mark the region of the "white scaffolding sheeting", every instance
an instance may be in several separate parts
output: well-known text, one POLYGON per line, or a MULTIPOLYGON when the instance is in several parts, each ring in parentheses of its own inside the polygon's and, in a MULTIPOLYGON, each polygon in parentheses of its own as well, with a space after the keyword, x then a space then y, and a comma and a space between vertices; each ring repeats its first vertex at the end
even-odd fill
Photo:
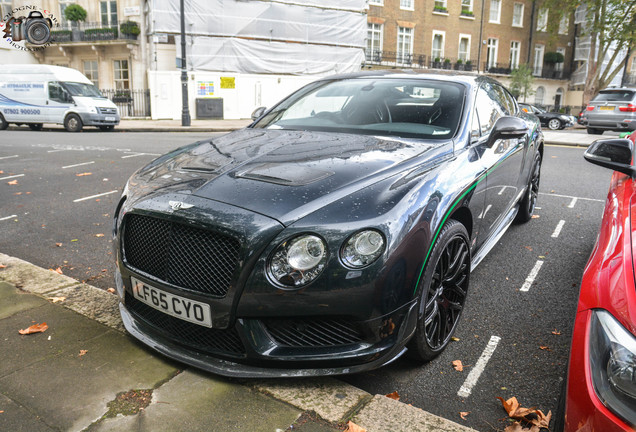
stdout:
MULTIPOLYGON (((366 32, 366 0, 275 0, 271 1, 251 0, 185 0, 188 69, 245 73, 315 74, 356 71, 364 60, 364 52, 366 32)), ((180 35, 179 0, 152 0, 150 9, 152 32, 180 35)))

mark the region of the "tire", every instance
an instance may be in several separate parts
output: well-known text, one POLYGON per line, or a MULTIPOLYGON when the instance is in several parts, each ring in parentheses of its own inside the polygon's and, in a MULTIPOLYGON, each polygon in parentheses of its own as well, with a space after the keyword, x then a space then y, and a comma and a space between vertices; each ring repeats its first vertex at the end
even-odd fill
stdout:
POLYGON ((595 128, 592 128, 588 127, 587 129, 587 133, 590 134, 595 135, 599 135, 603 134, 603 130, 595 128))
POLYGON ((0 114, 0 130, 5 130, 7 129, 9 125, 6 121, 2 114, 0 114))
POLYGON ((529 179, 526 191, 521 200, 518 212, 515 219, 515 222, 520 223, 526 223, 532 218, 538 197, 540 182, 541 158, 541 154, 537 152, 535 156, 531 173, 530 179, 529 179))
POLYGON ((563 128, 562 122, 558 119, 554 118, 548 121, 548 128, 551 130, 559 130, 563 128))
POLYGON ((418 299, 418 314, 415 334, 408 344, 408 356, 419 362, 428 362, 438 356, 448 345, 459 321, 463 310, 468 288, 470 272, 470 258, 469 237, 464 225, 451 218, 442 229, 430 255, 417 290, 418 299))
POLYGON ((114 125, 107 125, 105 126, 99 126, 99 129, 104 132, 111 131, 114 129, 114 125))
POLYGON ((29 128, 34 131, 41 131, 43 127, 43 124, 41 123, 30 123, 32 124, 28 124, 29 128))
POLYGON ((65 119, 64 124, 65 129, 69 132, 79 132, 83 129, 83 124, 79 115, 71 113, 67 115, 65 119))

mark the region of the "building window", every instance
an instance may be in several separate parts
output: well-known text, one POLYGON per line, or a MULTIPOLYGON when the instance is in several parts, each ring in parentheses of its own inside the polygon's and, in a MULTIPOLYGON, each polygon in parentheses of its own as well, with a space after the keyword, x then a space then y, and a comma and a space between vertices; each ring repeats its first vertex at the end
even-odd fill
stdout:
POLYGON ((563 35, 567 35, 568 33, 569 25, 569 21, 570 21, 568 16, 563 16, 560 21, 559 25, 558 34, 563 35))
POLYGON ((117 1, 101 1, 100 3, 101 21, 102 26, 108 26, 112 27, 117 25, 118 20, 117 15, 117 1))
POLYGON ((470 35, 460 35, 459 44, 458 55, 458 59, 466 62, 470 57, 470 42, 471 40, 470 35))
POLYGON ((85 76, 97 87, 99 86, 98 64, 97 60, 84 60, 83 63, 83 71, 85 76))
POLYGON ((7 21, 12 12, 12 0, 0 0, 0 21, 7 21))
POLYGON ((413 29, 404 27, 398 27, 397 54, 396 62, 404 64, 410 64, 412 61, 413 37, 413 29))
POLYGON ((447 0, 435 0, 434 5, 434 10, 437 11, 443 12, 447 12, 447 0))
POLYGON ((495 23, 499 24, 500 22, 501 4, 501 0, 491 0, 490 3, 490 9, 489 22, 491 23, 495 23))
MULTIPOLYGON (((555 71, 562 72, 563 70, 564 62, 558 62, 554 64, 555 70, 555 71)), ((562 55, 565 60, 565 57, 566 49, 562 47, 557 47, 556 52, 562 55)))
POLYGON ((413 6, 414 0, 400 0, 400 9, 413 10, 414 10, 414 4, 413 6))
POLYGON ((544 105, 545 91, 544 87, 540 86, 536 89, 534 104, 535 102, 535 105, 544 105))
POLYGON ((384 5, 384 0, 369 0, 369 4, 371 5, 382 6, 384 5))
POLYGON ((542 73, 543 63, 545 45, 535 45, 534 54, 534 61, 533 76, 541 76, 542 73))
POLYGON ((383 25, 374 23, 368 23, 367 46, 367 59, 373 61, 381 61, 382 41, 382 35, 383 25))
POLYGON ((464 14, 472 14, 473 12, 473 1, 471 0, 461 0, 461 13, 464 14))
POLYGON ((512 26, 517 27, 523 27, 523 26, 524 4, 520 3, 515 3, 514 6, 513 11, 512 26))
POLYGON ((498 39, 489 38, 487 44, 487 68, 492 68, 497 66, 498 39))
POLYGON ((548 10, 546 9, 540 9, 538 13, 536 30, 539 31, 543 32, 547 31, 548 15, 548 10))
POLYGON ((60 23, 62 28, 70 28, 71 24, 71 22, 66 19, 65 16, 65 10, 69 5, 73 4, 73 0, 61 0, 59 1, 60 13, 60 23))
POLYGON ((512 41, 510 47, 510 68, 513 69, 518 69, 519 65, 520 51, 520 42, 516 41, 512 41))
POLYGON ((129 69, 128 60, 113 60, 114 70, 114 81, 116 90, 126 90, 130 89, 129 69))
POLYGON ((444 59, 444 44, 445 34, 444 32, 434 31, 433 34, 432 47, 431 56, 434 61, 439 61, 444 59))

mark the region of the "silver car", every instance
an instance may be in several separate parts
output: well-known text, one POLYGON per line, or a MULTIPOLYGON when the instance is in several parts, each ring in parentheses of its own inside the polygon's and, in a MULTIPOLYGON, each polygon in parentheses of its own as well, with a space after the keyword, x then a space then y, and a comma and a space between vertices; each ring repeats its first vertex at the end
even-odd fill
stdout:
POLYGON ((587 121, 587 130, 588 134, 602 134, 605 130, 618 131, 631 131, 636 130, 636 88, 626 88, 610 88, 602 90, 590 102, 586 109, 585 114, 587 121))

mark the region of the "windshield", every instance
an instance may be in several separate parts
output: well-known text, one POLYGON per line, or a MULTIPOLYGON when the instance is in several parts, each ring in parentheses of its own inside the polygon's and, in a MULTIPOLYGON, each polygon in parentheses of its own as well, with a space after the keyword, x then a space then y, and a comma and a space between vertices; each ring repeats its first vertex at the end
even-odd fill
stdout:
POLYGON ((328 81, 322 81, 308 86, 286 99, 254 125, 255 128, 334 131, 352 133, 435 139, 447 139, 454 135, 458 127, 464 100, 464 87, 458 84, 443 81, 387 78, 365 78, 328 81))
POLYGON ((94 97, 98 97, 103 98, 104 96, 100 92, 93 84, 89 84, 74 82, 63 82, 64 86, 67 90, 73 96, 94 97))

